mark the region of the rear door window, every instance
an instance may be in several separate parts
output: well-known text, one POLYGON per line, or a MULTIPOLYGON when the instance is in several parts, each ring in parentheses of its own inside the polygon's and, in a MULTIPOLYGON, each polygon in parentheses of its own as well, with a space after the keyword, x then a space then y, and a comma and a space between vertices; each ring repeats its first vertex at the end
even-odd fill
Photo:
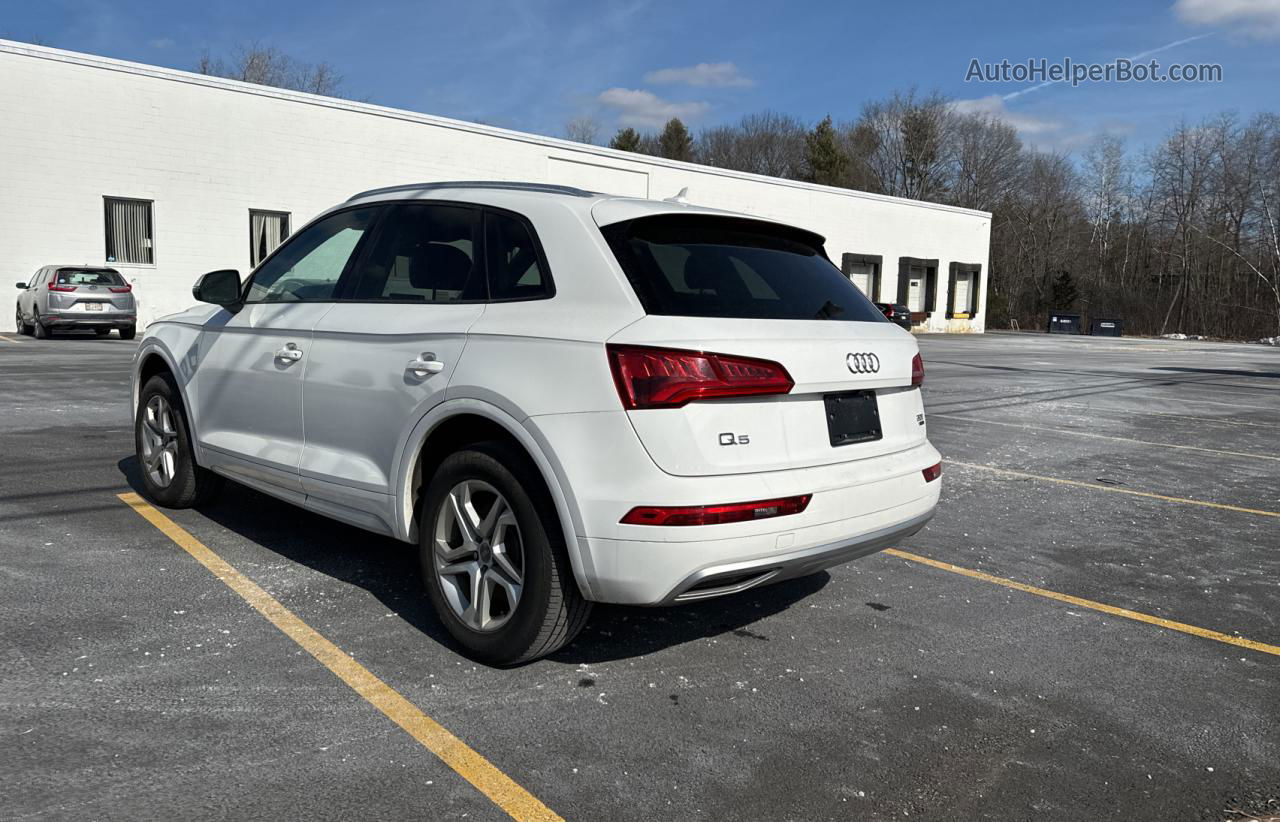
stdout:
POLYGON ((544 260, 530 227, 523 221, 508 214, 488 211, 485 217, 486 222, 487 266, 490 300, 524 300, 550 297, 553 292, 544 260))
POLYGON ((357 265, 345 300, 416 303, 438 303, 483 300, 485 284, 478 261, 477 235, 480 211, 462 206, 426 204, 395 205, 382 220, 368 252, 357 265))
POLYGON ((62 269, 56 273, 56 283, 60 285, 87 286, 91 285, 102 286, 122 286, 126 284, 120 274, 113 270, 92 270, 62 269))
POLYGON ((884 316, 825 256, 818 237, 806 231, 749 219, 703 215, 664 215, 641 218, 601 228, 603 233, 647 314, 721 318, 827 320, 885 322, 884 316))

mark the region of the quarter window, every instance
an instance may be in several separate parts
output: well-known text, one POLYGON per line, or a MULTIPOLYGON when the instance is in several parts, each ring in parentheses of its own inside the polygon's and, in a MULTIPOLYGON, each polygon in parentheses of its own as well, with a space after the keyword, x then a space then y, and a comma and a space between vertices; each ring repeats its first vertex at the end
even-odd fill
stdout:
POLYGON ((150 265, 154 264, 152 202, 147 200, 104 197, 106 262, 113 263, 150 265))
POLYGON ((382 220, 371 248, 360 263, 347 298, 359 301, 378 301, 420 303, 441 303, 484 299, 484 281, 477 264, 479 211, 468 207, 428 204, 395 205, 382 220))
POLYGON ((340 212, 312 224, 290 240, 281 250, 254 273, 245 302, 290 302, 323 301, 332 299, 336 285, 358 244, 370 225, 375 212, 371 207, 340 212))
POLYGON ((543 298, 551 295, 549 281, 543 269, 541 257, 529 227, 519 219, 503 213, 486 212, 487 263, 489 296, 491 300, 521 300, 543 298))
POLYGON ((250 256, 251 268, 255 268, 290 235, 290 214, 285 212, 250 210, 250 256))

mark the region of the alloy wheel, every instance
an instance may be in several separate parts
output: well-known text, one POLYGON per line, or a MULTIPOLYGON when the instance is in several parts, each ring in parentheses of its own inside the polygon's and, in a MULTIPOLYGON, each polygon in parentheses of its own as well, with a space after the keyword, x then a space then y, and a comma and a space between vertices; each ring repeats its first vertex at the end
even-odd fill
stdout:
POLYGON ((457 483, 445 497, 435 517, 433 548, 433 567, 445 599, 455 616, 472 630, 486 632, 497 631, 512 617, 519 603, 524 584, 524 554, 520 530, 514 511, 505 497, 487 482, 472 479, 457 483))
POLYGON ((172 483, 177 470, 178 453, 177 433, 174 421, 174 412, 168 401, 161 395, 154 395, 148 400, 143 415, 141 437, 143 466, 152 482, 159 487, 167 487, 172 483))

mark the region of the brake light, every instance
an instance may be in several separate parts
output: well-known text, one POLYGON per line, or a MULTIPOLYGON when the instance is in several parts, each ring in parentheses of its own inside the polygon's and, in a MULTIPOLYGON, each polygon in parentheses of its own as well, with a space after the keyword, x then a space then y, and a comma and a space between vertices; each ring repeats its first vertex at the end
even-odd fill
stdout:
POLYGON ((918 352, 912 360, 911 373, 911 382, 912 386, 922 386, 924 379, 924 367, 922 357, 918 352))
POLYGON ((606 348, 617 389, 625 409, 677 408, 695 400, 788 393, 795 384, 782 364, 767 360, 688 350, 609 344, 606 348))
POLYGON ((942 461, 936 464, 927 468, 923 469, 922 473, 926 482, 931 482, 938 479, 942 474, 942 461))
POLYGON ((48 284, 48 290, 55 292, 73 292, 77 290, 77 287, 73 285, 62 285, 58 284, 51 280, 48 284))
POLYGON ((121 287, 110 287, 110 291, 114 293, 130 293, 132 289, 132 284, 128 284, 121 287))
POLYGON ((665 526, 695 526, 750 521, 800 513, 806 509, 812 494, 741 503, 700 506, 641 506, 633 508, 621 520, 622 524, 665 526))
POLYGON ((883 311, 884 315, 888 318, 894 317, 895 312, 893 306, 888 306, 883 311))

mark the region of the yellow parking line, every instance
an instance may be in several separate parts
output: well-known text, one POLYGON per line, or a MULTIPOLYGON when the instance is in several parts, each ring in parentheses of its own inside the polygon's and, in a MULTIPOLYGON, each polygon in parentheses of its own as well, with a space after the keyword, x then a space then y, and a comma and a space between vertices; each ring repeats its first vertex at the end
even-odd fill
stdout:
POLYGON ((1187 445, 1165 443, 1115 436, 1076 431, 1052 427, 975 418, 946 413, 935 413, 930 416, 968 422, 1041 431, 1046 431, 1074 436, 1174 449, 1195 451, 1230 456, 1275 461, 1280 461, 1280 456, 1223 450, 1187 445))
POLYGON ((1038 475, 992 466, 973 464, 948 460, 947 465, 981 470, 1015 477, 1074 486, 1165 501, 1272 517, 1280 518, 1280 512, 1263 510, 1193 499, 1176 497, 1076 480, 1038 475))
POLYGON ((562 820, 558 815, 483 757, 286 608, 268 593, 135 493, 124 493, 118 497, 205 567, 261 614, 366 700, 403 729, 512 817, 518 820, 562 820))
POLYGON ((17 343, 18 341, 7 336, 0 334, 0 339, 10 343, 17 343))
POLYGON ((922 564, 975 579, 1096 611, 1235 646, 1280 657, 1280 647, 1171 620, 1045 589, 896 549, 886 549, 885 553, 912 562, 922 564))

